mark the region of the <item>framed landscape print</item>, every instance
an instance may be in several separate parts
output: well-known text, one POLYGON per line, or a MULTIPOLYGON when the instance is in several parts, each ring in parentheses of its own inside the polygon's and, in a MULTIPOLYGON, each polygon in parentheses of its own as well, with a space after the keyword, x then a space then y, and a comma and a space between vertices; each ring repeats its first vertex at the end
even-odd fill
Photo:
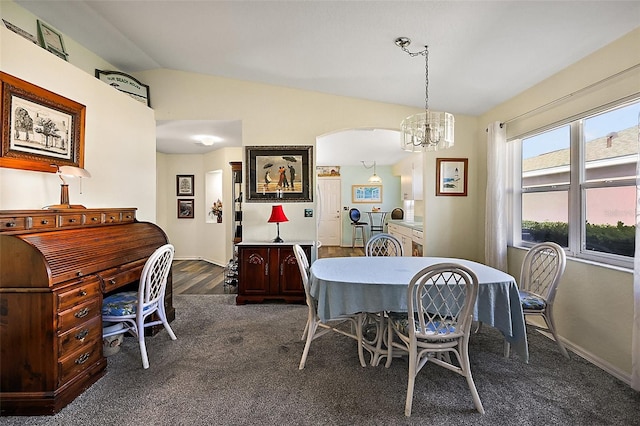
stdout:
POLYGON ((38 36, 40 40, 40 45, 47 50, 55 54, 65 60, 67 60, 68 53, 66 51, 63 39, 61 34, 49 25, 37 19, 38 36))
POLYGON ((249 202, 309 202, 313 201, 313 180, 312 165, 313 161, 312 152, 312 146, 246 146, 247 200, 249 202))
POLYGON ((54 173, 58 169, 51 164, 61 166, 66 165, 84 168, 84 152, 85 106, 81 104, 0 71, 2 132, 1 137, 0 167, 49 172, 54 173))
POLYGON ((376 185, 369 184, 365 185, 352 185, 352 203, 382 203, 383 200, 382 195, 382 185, 376 185))
POLYGON ((177 199, 177 218, 181 219, 182 218, 194 218, 194 199, 177 199))
POLYGON ((468 159, 464 158, 436 158, 436 196, 467 196, 468 168, 468 159))

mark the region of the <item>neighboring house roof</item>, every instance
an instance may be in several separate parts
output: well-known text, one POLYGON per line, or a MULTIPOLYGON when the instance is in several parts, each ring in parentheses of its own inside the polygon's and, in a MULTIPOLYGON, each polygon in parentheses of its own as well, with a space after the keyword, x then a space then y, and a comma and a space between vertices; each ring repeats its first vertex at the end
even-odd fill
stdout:
MULTIPOLYGON (((637 155, 638 151, 638 127, 631 127, 621 131, 612 137, 608 146, 608 137, 600 137, 586 143, 586 157, 587 162, 592 161, 637 155)), ((528 158, 523 160, 522 172, 545 169, 568 165, 570 156, 569 149, 563 149, 528 158)))

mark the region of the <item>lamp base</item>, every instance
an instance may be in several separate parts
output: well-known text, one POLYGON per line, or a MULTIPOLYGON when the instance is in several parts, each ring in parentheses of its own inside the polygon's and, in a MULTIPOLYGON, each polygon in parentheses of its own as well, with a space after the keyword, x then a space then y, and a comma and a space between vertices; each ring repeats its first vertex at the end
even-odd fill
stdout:
POLYGON ((49 210, 58 209, 86 209, 86 207, 82 205, 81 205, 59 204, 57 205, 51 205, 43 207, 42 209, 51 209, 49 210))
POLYGON ((272 241, 275 243, 283 243, 284 241, 279 235, 272 241))

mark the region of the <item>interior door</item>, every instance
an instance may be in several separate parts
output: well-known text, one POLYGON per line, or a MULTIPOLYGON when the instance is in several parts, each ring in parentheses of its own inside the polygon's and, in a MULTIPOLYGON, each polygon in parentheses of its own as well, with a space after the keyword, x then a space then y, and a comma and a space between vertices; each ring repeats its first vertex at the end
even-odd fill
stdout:
POLYGON ((319 195, 318 212, 318 239, 324 246, 339 246, 341 243, 341 233, 342 225, 340 212, 341 206, 341 178, 318 178, 318 191, 319 195))

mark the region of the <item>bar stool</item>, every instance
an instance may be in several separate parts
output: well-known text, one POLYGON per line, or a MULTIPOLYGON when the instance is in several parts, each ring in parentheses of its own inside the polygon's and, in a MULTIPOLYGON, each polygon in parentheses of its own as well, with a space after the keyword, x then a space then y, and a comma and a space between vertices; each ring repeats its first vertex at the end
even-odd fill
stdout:
POLYGON ((360 222, 361 214, 359 210, 355 208, 349 209, 349 217, 352 222, 352 248, 354 248, 357 240, 362 240, 362 246, 364 247, 367 239, 366 234, 366 228, 368 225, 368 223, 360 222), (360 230, 360 237, 358 237, 358 230, 360 230))

